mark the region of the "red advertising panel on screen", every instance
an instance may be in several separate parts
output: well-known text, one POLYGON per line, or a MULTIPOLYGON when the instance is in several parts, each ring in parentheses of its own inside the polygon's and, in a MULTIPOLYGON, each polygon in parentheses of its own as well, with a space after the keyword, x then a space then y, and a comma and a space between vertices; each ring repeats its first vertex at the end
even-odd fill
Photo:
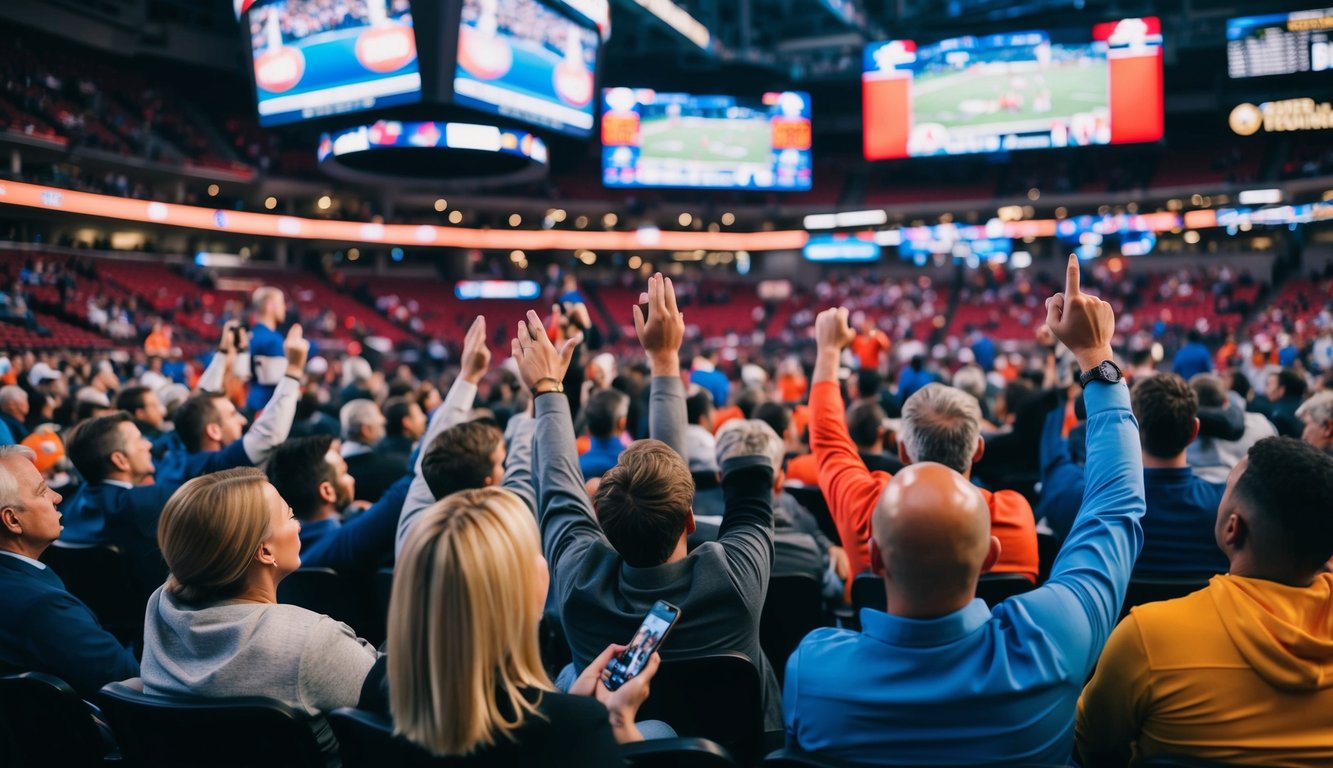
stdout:
POLYGON ((890 41, 868 45, 863 55, 863 121, 865 158, 872 160, 1155 141, 1163 134, 1161 25, 1157 18, 1147 17, 1100 24, 1091 29, 1014 32, 954 38, 919 47, 914 41, 890 41))

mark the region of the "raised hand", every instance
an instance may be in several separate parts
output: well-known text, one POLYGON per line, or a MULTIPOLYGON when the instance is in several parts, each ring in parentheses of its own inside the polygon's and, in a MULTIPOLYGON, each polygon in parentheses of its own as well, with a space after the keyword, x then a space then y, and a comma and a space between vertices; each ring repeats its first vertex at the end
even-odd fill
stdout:
POLYGON ((679 376, 679 351, 684 337, 685 325, 683 316, 678 307, 672 281, 658 273, 649 278, 648 291, 640 296, 640 302, 648 307, 647 318, 639 306, 632 307, 635 325, 640 342, 648 357, 653 376, 679 376))
POLYGON ((1113 359, 1111 341, 1115 331, 1114 312, 1108 303, 1096 297, 1082 293, 1080 287, 1080 267, 1076 256, 1071 255, 1068 263, 1065 291, 1048 298, 1046 302, 1047 316, 1046 323, 1057 338, 1074 353, 1082 370, 1090 370, 1104 360, 1113 359))
POLYGON ((462 367, 461 376, 467 381, 476 385, 488 371, 491 359, 491 353, 487 345, 486 322, 484 316, 477 316, 467 332, 460 362, 462 367))
POLYGON ((536 312, 528 311, 526 320, 518 322, 516 338, 511 341, 511 352, 517 363, 521 380, 535 394, 541 394, 557 388, 562 384, 576 348, 583 339, 583 335, 578 333, 556 345, 551 342, 536 312))
POLYGON ((304 373, 310 347, 309 341, 304 338, 301 324, 293 324, 289 330, 284 340, 284 352, 287 362, 287 369, 286 374, 299 379, 304 373))
POLYGON ((819 352, 832 351, 839 352, 852 343, 856 336, 856 332, 849 326, 849 311, 845 308, 830 308, 820 313, 816 320, 816 339, 819 352))

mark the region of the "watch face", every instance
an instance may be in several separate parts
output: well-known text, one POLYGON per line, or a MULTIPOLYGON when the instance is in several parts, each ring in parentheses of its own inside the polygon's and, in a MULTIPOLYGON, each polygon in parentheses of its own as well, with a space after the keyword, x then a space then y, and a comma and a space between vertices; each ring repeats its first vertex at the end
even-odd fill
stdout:
POLYGON ((1103 361, 1099 366, 1099 373, 1102 378, 1107 381, 1113 383, 1120 381, 1121 377, 1121 372, 1114 364, 1108 361, 1103 361))

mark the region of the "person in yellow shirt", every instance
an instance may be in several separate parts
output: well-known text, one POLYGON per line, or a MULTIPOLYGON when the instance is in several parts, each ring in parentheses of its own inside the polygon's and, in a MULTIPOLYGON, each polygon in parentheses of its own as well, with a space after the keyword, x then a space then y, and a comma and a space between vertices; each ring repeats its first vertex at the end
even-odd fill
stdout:
POLYGON ((1094 675, 1079 700, 1076 727, 1077 747, 1085 767, 1136 765, 1149 758, 1166 755, 1269 768, 1333 765, 1333 576, 1324 569, 1333 553, 1333 458, 1297 439, 1274 437, 1257 442, 1231 473, 1218 512, 1215 537, 1230 562, 1230 573, 1213 577, 1206 588, 1183 598, 1135 607, 1111 634, 1094 675))

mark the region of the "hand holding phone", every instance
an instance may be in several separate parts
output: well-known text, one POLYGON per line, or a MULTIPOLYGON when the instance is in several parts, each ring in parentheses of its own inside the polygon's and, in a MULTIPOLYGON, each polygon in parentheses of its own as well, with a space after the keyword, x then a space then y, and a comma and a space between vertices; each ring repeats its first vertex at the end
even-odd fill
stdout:
POLYGON ((657 601, 650 610, 629 644, 622 653, 611 659, 601 677, 603 685, 610 691, 616 691, 629 680, 641 673, 651 657, 660 647, 679 617, 679 608, 663 601, 657 601))

